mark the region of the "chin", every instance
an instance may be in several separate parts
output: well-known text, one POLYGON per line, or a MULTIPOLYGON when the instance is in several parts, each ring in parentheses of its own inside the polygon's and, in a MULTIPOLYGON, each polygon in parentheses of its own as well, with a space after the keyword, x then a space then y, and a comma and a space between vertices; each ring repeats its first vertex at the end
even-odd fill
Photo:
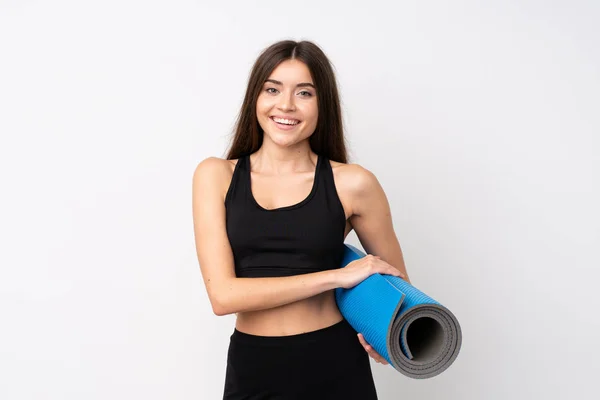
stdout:
POLYGON ((288 147, 297 143, 297 141, 291 138, 275 138, 271 137, 270 140, 275 144, 282 147, 288 147))
POLYGON ((298 137, 297 135, 287 135, 284 133, 278 133, 274 134, 265 134, 265 136, 268 136, 269 140, 275 144, 283 147, 287 147, 295 144, 299 142, 298 137))

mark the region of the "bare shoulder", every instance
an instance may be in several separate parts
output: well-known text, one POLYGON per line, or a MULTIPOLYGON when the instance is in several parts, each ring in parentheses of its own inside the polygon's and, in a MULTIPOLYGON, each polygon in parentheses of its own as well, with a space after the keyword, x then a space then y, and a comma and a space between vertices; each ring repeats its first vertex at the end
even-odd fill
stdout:
POLYGON ((213 190, 216 190, 223 195, 223 198, 231 180, 234 170, 238 160, 229 160, 216 157, 207 157, 196 166, 193 176, 193 182, 194 190, 199 190, 202 188, 212 187, 213 190))
POLYGON ((220 174, 224 173, 228 171, 232 173, 238 160, 229 160, 216 157, 207 157, 198 164, 195 170, 194 175, 201 174, 220 174))
POLYGON ((346 214, 347 218, 360 214, 364 209, 369 207, 376 203, 372 201, 372 197, 381 197, 383 190, 374 174, 366 168, 358 164, 348 164, 331 161, 332 169, 337 192, 346 214))
POLYGON ((368 169, 358 164, 352 163, 347 164, 331 161, 331 165, 338 190, 353 196, 359 195, 379 186, 379 183, 375 175, 368 169))

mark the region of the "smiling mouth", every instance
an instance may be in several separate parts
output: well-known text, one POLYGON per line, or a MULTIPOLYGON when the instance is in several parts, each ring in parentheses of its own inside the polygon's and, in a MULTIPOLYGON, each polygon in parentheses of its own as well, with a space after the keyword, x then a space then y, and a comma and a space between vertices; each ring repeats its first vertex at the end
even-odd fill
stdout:
POLYGON ((291 126, 297 125, 301 122, 299 120, 291 119, 287 119, 275 117, 270 117, 270 119, 279 124, 281 124, 291 126))

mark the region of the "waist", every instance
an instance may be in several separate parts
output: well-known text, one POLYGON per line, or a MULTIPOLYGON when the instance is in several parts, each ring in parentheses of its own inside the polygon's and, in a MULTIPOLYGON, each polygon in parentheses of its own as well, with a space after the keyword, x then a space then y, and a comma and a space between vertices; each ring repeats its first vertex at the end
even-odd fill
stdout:
MULTIPOLYGON (((346 319, 342 319, 322 328, 302 333, 282 336, 264 336, 251 334, 240 331, 236 328, 230 338, 232 343, 238 343, 252 346, 267 347, 279 347, 283 350, 290 350, 292 346, 296 346, 310 344, 313 351, 315 345, 332 344, 339 344, 343 335, 354 338, 358 342, 355 336, 355 332, 346 319)), ((324 353, 332 349, 324 348, 324 353)))
POLYGON ((236 330, 242 333, 261 336, 284 336, 295 335, 318 330, 340 322, 343 318, 337 306, 334 291, 332 290, 313 297, 274 308, 237 314, 236 330))

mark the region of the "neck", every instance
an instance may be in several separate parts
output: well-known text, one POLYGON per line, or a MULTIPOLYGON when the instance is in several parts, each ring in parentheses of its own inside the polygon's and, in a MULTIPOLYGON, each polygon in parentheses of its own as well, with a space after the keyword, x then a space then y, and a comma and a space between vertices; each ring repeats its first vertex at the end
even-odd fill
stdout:
POLYGON ((308 145, 296 148, 283 148, 275 146, 270 146, 263 142, 263 146, 252 155, 252 170, 256 172, 279 175, 291 173, 311 171, 314 170, 316 163, 316 156, 312 151, 308 145))

